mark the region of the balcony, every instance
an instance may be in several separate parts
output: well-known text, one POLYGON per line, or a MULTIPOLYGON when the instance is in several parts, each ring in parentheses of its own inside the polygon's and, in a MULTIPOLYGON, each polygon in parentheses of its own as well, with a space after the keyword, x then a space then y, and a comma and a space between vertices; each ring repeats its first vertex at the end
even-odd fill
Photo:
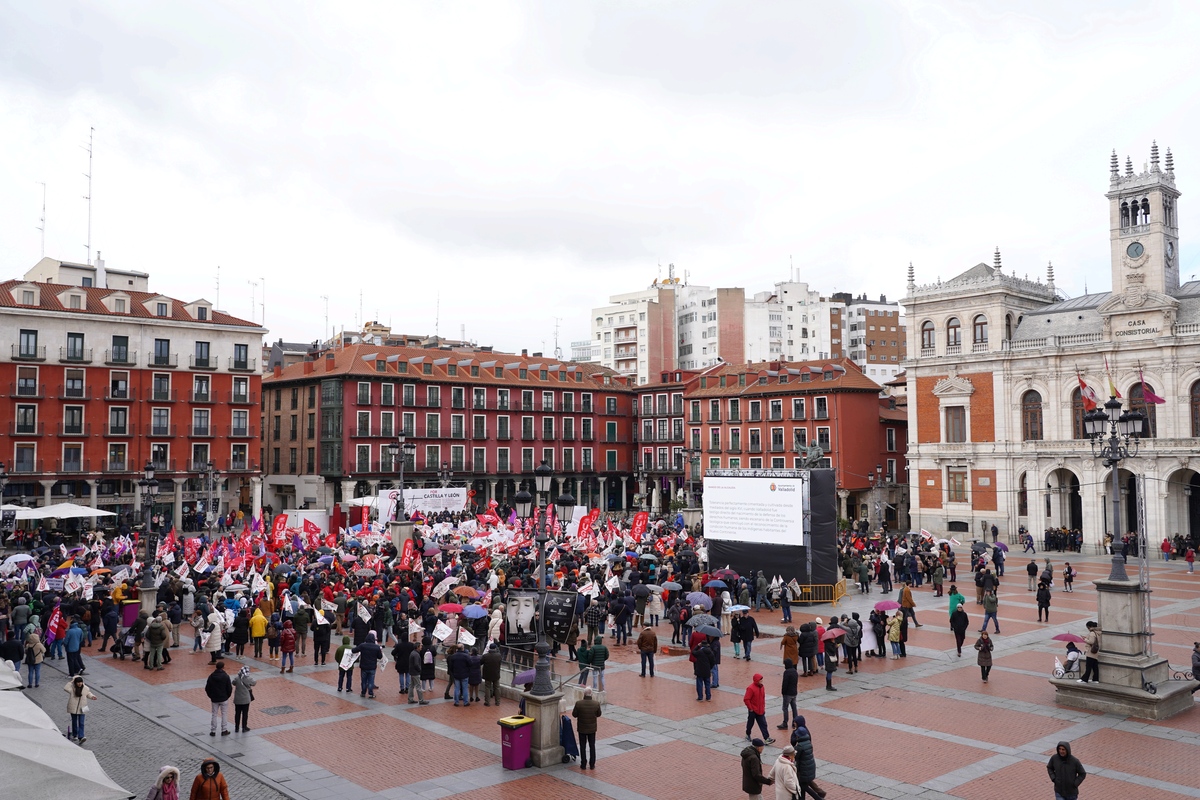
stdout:
POLYGON ((132 436, 132 429, 130 425, 124 424, 115 425, 108 422, 105 426, 105 436, 112 437, 121 437, 132 436))
POLYGON ((15 361, 38 362, 46 361, 46 350, 45 346, 23 346, 19 344, 11 344, 11 359, 15 361))
POLYGON ((248 460, 233 459, 225 461, 225 472, 256 472, 259 468, 257 462, 248 460))
POLYGON ((751 454, 759 454, 763 452, 762 448, 761 443, 752 443, 747 447, 747 452, 751 454))
POLYGON ((920 357, 925 358, 929 358, 936 357, 936 347, 922 347, 920 350, 920 357))
POLYGON ((136 352, 125 349, 118 348, 104 351, 104 364, 111 366, 134 366, 137 362, 136 352))
POLYGON ((689 424, 700 424, 702 420, 699 415, 690 415, 688 419, 689 424))
POLYGON ((93 351, 89 348, 59 347, 59 363, 91 363, 93 351))
POLYGON ((178 353, 160 353, 148 352, 147 365, 149 367, 175 369, 178 365, 178 353))
POLYGON ((798 414, 794 412, 791 416, 791 421, 804 421, 808 418, 805 412, 802 411, 798 414))
POLYGON ((177 391, 173 390, 156 390, 152 390, 149 400, 155 403, 173 403, 177 401, 177 391))
POLYGON ((779 412, 774 412, 770 413, 769 417, 769 421, 783 421, 784 417, 781 411, 779 412))
POLYGON ((176 461, 173 459, 169 460, 150 461, 153 468, 156 472, 176 472, 176 461))
MULTIPOLYGON (((230 438, 254 438, 256 435, 256 429, 248 425, 232 425, 227 427, 227 436, 230 438)), ((309 431, 308 439, 313 439, 313 432, 309 431)))
POLYGON ((17 383, 10 383, 8 395, 20 398, 37 399, 45 399, 45 383, 40 384, 24 381, 17 383))
POLYGON ((783 442, 772 442, 770 446, 770 451, 773 453, 782 453, 787 451, 783 442))
POLYGON ((90 472, 90 460, 60 460, 55 462, 55 472, 62 474, 78 474, 90 472))
POLYGON ((102 472, 107 473, 121 473, 134 471, 132 462, 124 460, 106 460, 102 460, 102 472))
POLYGON ((522 441, 535 441, 536 437, 533 431, 529 430, 523 430, 520 437, 522 441))
POLYGON ((602 443, 607 444, 629 444, 629 438, 619 436, 611 437, 607 434, 604 438, 602 443))
POLYGON ((823 412, 819 411, 813 415, 813 420, 818 421, 824 421, 830 419, 827 411, 823 412))
POLYGON ((190 402, 195 403, 210 404, 215 402, 215 394, 209 391, 191 391, 189 395, 190 402))
POLYGON ((8 435, 18 437, 39 437, 45 435, 45 427, 44 423, 40 423, 26 424, 14 422, 10 422, 8 426, 8 435))
MULTIPOLYGON (((735 412, 730 412, 727 422, 732 423, 740 423, 742 420, 739 414, 735 412)), ((698 418, 696 421, 694 422, 699 422, 698 418)))
POLYGON ((189 438, 210 438, 215 436, 215 427, 209 424, 198 425, 194 424, 189 427, 189 438))
POLYGON ((82 437, 91 435, 91 423, 61 423, 57 425, 56 435, 60 437, 82 437))
POLYGON ((123 389, 115 389, 110 386, 105 392, 104 396, 104 400, 109 402, 118 401, 131 401, 136 400, 137 396, 136 390, 127 388, 123 389))
POLYGON ((742 451, 740 444, 731 444, 726 452, 730 454, 740 454, 742 451))
POLYGON ((66 400, 89 401, 93 399, 92 391, 83 387, 67 386, 59 385, 56 391, 56 395, 59 400, 66 400))
POLYGON ((947 345, 946 350, 946 355, 948 356, 961 355, 962 351, 962 344, 953 344, 951 345, 947 345))
POLYGON ((427 398, 416 398, 412 396, 402 396, 401 405, 405 407, 428 408, 441 408, 440 398, 430 403, 427 398))
POLYGON ((234 372, 255 372, 257 367, 257 360, 253 358, 241 359, 230 357, 227 361, 227 370, 234 372))
POLYGON ((747 422, 752 423, 756 423, 764 421, 761 414, 751 413, 751 415, 747 418, 747 422))
POLYGON ((579 437, 581 441, 595 441, 595 433, 592 431, 583 431, 579 437))
MULTIPOLYGON (((351 432, 351 438, 369 438, 378 437, 378 432, 373 432, 369 426, 365 426, 363 427, 356 427, 351 432)), ((276 439, 280 438, 278 432, 276 432, 275 437, 276 439)))
POLYGON ((721 447, 719 443, 710 443, 710 444, 706 452, 710 454, 719 454, 722 452, 721 447))
POLYGON ((578 471, 582 473, 595 473, 595 467, 593 463, 583 463, 580 467, 578 471))
POLYGON ((498 440, 504 440, 506 441, 511 439, 511 432, 506 430, 504 431, 498 431, 495 437, 498 440))
POLYGON ((511 465, 508 463, 502 463, 497 465, 496 473, 501 474, 507 474, 511 472, 511 465))
POLYGON ((564 431, 561 435, 561 439, 564 441, 574 441, 576 438, 574 431, 564 431))
POLYGON ((540 438, 544 441, 554 441, 557 437, 555 432, 551 431, 543 431, 540 438))
POLYGON ((244 405, 258 405, 258 394, 251 392, 238 392, 234 391, 226 393, 227 402, 231 404, 244 405))
POLYGON ((145 435, 153 437, 166 437, 168 438, 177 436, 177 426, 172 424, 158 425, 152 424, 147 426, 145 435))
POLYGON ((465 430, 461 429, 452 429, 450 433, 450 438, 456 440, 464 440, 466 437, 465 430))
POLYGON ((214 370, 218 369, 218 359, 193 355, 189 357, 189 368, 200 370, 214 370))
POLYGON ((30 461, 24 460, 18 460, 9 467, 10 474, 19 474, 23 475, 34 474, 39 474, 44 472, 44 462, 41 460, 34 460, 30 461))
POLYGON ((971 352, 974 354, 980 353, 984 353, 988 352, 988 343, 985 341, 981 342, 973 342, 971 352))

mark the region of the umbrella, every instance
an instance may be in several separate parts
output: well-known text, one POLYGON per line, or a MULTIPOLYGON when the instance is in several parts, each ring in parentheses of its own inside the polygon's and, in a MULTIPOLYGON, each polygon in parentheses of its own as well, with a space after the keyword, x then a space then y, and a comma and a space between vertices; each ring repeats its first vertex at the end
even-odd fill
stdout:
POLYGON ((60 577, 72 571, 68 568, 61 568, 54 571, 50 574, 50 577, 60 577))
POLYGON ((6 794, 22 798, 67 797, 88 798, 92 800, 124 800, 134 795, 113 782, 104 772, 93 753, 74 744, 57 731, 32 729, 0 729, 0 764, 6 777, 6 794))
POLYGON ((93 576, 103 574, 108 574, 112 572, 112 570, 108 568, 97 568, 89 574, 93 576))
POLYGON ((679 591, 683 588, 679 583, 672 581, 667 581, 662 584, 662 589, 673 591, 679 591))
POLYGON ((477 548, 473 545, 469 543, 463 545, 460 549, 465 552, 475 552, 477 548))
POLYGON ((461 598, 477 599, 482 596, 478 591, 471 587, 467 586, 458 586, 449 590, 461 598))
POLYGON ((233 583, 226 587, 226 591, 244 591, 249 587, 243 583, 233 583))
POLYGON ((717 626, 718 620, 710 614, 703 613, 696 614, 689 618, 686 625, 693 628, 705 625, 717 626))
POLYGON ((441 554, 441 549, 435 542, 427 541, 423 548, 423 555, 428 556, 435 556, 441 554))
POLYGON ((519 673, 515 674, 513 680, 513 686, 523 685, 533 683, 535 676, 535 669, 529 669, 519 673))
POLYGON ((464 607, 457 603, 444 603, 438 606, 439 611, 450 613, 459 613, 463 611, 464 607))
POLYGON ((727 610, 732 613, 737 613, 743 611, 747 611, 751 610, 749 606, 745 605, 738 604, 732 605, 727 610))
POLYGON ((875 604, 874 609, 877 611, 888 611, 897 609, 901 607, 898 602, 890 600, 884 600, 886 601, 881 601, 875 604))
POLYGON ((376 574, 375 570, 367 568, 361 568, 356 570, 354 574, 363 577, 374 577, 376 574))
POLYGON ((1079 643, 1083 643, 1085 639, 1073 633, 1067 632, 1058 634, 1052 637, 1052 640, 1058 641, 1079 643))
POLYGON ((694 606, 698 605, 703 607, 706 611, 712 608, 712 599, 702 592, 692 592, 687 595, 687 601, 690 605, 694 606))
POLYGON ((1006 543, 1000 542, 996 542, 995 545, 997 548, 1004 552, 1008 552, 1009 549, 1006 543))
POLYGON ((84 552, 87 548, 81 546, 77 546, 67 550, 68 554, 73 553, 84 552))
POLYGON ((727 589, 728 587, 724 581, 720 580, 711 580, 703 586, 704 588, 727 589))
POLYGON ((72 567, 69 571, 73 574, 80 575, 85 575, 89 573, 88 569, 81 567, 72 567))
POLYGON ((653 554, 642 554, 638 557, 641 560, 654 562, 659 560, 657 556, 653 554))
POLYGON ((465 618, 470 619, 479 619, 487 616, 488 614, 487 610, 482 606, 473 604, 464 608, 462 613, 465 618))
POLYGON ((707 624, 696 627, 696 631, 705 635, 715 637, 721 637, 723 634, 718 628, 712 625, 707 624))
POLYGON ((642 584, 644 585, 637 585, 633 587, 632 592, 633 596, 638 597, 647 597, 651 594, 651 590, 649 586, 642 584))
POLYGON ((713 577, 725 580, 735 580, 740 576, 736 572, 727 568, 725 569, 716 570, 711 573, 713 577))
POLYGON ((618 554, 610 554, 605 557, 607 561, 614 562, 624 560, 625 556, 618 554))
POLYGON ((649 584, 646 588, 655 593, 659 593, 663 591, 664 587, 654 584, 649 584))
POLYGON ((21 553, 9 557, 4 561, 4 565, 17 564, 34 560, 32 556, 26 553, 21 553))
POLYGON ((276 575, 285 574, 294 570, 293 565, 284 563, 279 565, 274 568, 273 573, 276 575))
POLYGON ((0 691, 0 725, 7 729, 21 728, 26 729, 43 729, 57 732, 56 724, 47 714, 30 699, 18 692, 6 692, 0 691))
POLYGON ((317 552, 318 552, 324 555, 329 555, 333 553, 333 549, 327 546, 322 546, 317 548, 317 552))
POLYGON ((341 557, 341 561, 348 563, 356 562, 358 560, 358 556, 347 554, 341 557))
POLYGON ((331 564, 334 560, 334 556, 330 555, 322 555, 318 560, 318 562, 326 565, 331 564))
POLYGON ((823 641, 839 638, 845 635, 845 630, 838 628, 831 628, 826 630, 821 639, 823 641))
POLYGON ((638 558, 640 554, 635 551, 629 550, 624 553, 627 558, 638 558))

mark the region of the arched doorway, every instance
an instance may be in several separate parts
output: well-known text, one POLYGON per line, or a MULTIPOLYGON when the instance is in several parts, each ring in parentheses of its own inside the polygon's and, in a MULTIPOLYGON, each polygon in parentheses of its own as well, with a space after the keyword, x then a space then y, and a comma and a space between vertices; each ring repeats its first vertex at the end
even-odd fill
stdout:
POLYGON ((1082 498, 1080 492, 1080 480, 1070 469, 1060 468, 1053 471, 1049 477, 1049 517, 1048 524, 1058 527, 1066 527, 1070 530, 1082 530, 1082 498))

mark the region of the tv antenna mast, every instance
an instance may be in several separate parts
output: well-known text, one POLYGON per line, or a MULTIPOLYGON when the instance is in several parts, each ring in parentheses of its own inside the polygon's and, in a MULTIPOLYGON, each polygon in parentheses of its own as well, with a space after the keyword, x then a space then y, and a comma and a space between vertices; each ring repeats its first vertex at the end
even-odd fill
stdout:
POLYGON ((329 295, 322 295, 320 299, 323 299, 325 304, 324 319, 324 327, 327 340, 330 338, 328 318, 328 313, 329 295))
POLYGON ((92 265, 91 248, 92 208, 92 175, 94 127, 89 127, 89 140, 88 145, 84 148, 88 155, 88 172, 84 174, 87 179, 88 185, 87 194, 84 198, 87 202, 87 240, 86 244, 87 260, 88 265, 92 265))
POLYGON ((41 211, 40 224, 37 228, 41 233, 41 256, 45 257, 45 237, 46 215, 46 193, 47 185, 43 182, 39 182, 43 190, 42 209, 41 211))
POLYGON ((558 360, 562 361, 563 353, 561 348, 559 345, 559 330, 561 318, 555 317, 554 336, 554 341, 555 345, 554 352, 554 357, 558 360))

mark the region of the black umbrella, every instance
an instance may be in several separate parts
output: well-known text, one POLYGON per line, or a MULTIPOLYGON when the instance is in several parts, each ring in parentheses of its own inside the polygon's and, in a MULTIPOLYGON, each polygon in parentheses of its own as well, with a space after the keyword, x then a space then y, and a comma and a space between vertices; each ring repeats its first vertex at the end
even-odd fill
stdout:
POLYGON ((632 592, 633 596, 638 597, 647 597, 652 593, 648 585, 640 584, 633 587, 632 592))
POLYGON ((691 616, 687 621, 686 625, 693 628, 698 626, 709 625, 716 627, 719 623, 717 619, 710 614, 702 613, 691 616))

